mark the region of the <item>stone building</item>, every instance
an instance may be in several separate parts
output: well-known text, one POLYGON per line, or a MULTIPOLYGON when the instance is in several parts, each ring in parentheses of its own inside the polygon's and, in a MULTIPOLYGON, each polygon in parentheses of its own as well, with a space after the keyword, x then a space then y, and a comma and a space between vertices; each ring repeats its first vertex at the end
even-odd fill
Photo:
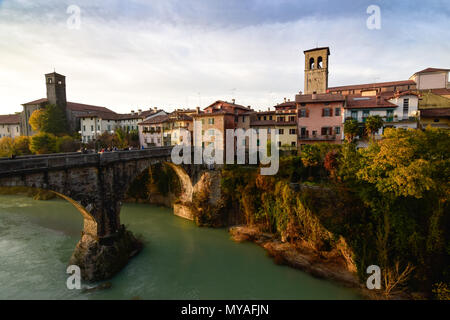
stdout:
POLYGON ((310 49, 304 51, 305 59, 304 86, 304 90, 305 94, 311 94, 315 93, 317 94, 326 93, 328 86, 328 64, 330 52, 329 47, 322 47, 320 48, 310 49))
POLYGON ((19 112, 19 114, 0 115, 0 138, 5 137, 15 138, 16 137, 21 135, 20 120, 21 117, 19 112))

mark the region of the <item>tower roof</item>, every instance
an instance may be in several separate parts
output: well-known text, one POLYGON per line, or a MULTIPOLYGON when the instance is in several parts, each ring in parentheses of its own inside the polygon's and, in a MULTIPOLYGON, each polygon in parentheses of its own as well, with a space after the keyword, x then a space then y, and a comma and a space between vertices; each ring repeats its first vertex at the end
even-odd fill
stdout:
POLYGON ((65 76, 61 74, 59 74, 55 72, 53 72, 45 74, 46 77, 52 75, 59 77, 64 77, 65 79, 65 76))
POLYGON ((330 51, 329 47, 320 47, 316 48, 310 49, 304 51, 304 53, 315 51, 323 50, 326 49, 327 51, 327 55, 330 55, 330 51))

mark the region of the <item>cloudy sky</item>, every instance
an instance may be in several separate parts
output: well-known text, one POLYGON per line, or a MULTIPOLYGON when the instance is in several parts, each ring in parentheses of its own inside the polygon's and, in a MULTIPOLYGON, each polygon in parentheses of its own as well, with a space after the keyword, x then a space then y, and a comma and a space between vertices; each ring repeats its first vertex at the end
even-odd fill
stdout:
POLYGON ((235 97, 237 103, 263 109, 274 105, 285 97, 293 99, 295 94, 303 88, 304 50, 319 46, 329 46, 331 51, 329 86, 407 79, 413 73, 427 67, 450 68, 450 6, 448 0, 424 1, 373 0, 365 1, 279 0, 134 0, 126 1, 68 0, 0 0, 0 114, 20 111, 22 103, 45 97, 44 74, 54 70, 67 76, 67 97, 69 101, 105 106, 119 112, 148 108, 155 106, 168 109, 200 106, 204 107, 218 99, 230 100, 235 97), (369 29, 366 22, 370 15, 366 10, 371 4, 379 6, 381 14, 381 29, 369 29), (79 29, 73 15, 66 12, 71 5, 79 6, 80 10, 79 29))

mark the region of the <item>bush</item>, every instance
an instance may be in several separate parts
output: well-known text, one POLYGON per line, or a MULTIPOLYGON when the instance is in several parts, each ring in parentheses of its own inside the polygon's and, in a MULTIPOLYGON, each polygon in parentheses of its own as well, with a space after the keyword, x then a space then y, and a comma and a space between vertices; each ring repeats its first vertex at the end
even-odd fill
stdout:
POLYGON ((56 151, 59 152, 75 152, 79 150, 80 148, 80 142, 76 140, 69 136, 65 136, 57 138, 56 145, 56 151))
POLYGON ((14 139, 14 147, 13 145, 14 150, 14 154, 18 156, 31 154, 30 145, 30 137, 26 136, 19 136, 14 139))
POLYGON ((42 154, 55 153, 57 150, 56 146, 57 138, 52 134, 46 133, 42 132, 44 133, 39 133, 31 137, 31 141, 30 146, 31 151, 36 154, 42 154))

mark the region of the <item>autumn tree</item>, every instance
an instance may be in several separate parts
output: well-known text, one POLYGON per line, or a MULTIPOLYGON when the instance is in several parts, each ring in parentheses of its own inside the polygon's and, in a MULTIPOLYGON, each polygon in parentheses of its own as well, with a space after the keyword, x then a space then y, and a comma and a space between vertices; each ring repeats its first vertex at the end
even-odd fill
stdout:
POLYGON ((9 137, 4 137, 0 139, 0 157, 10 157, 13 153, 13 140, 9 137))
POLYGON ((63 109, 58 106, 50 104, 40 109, 34 111, 30 117, 29 121, 30 125, 34 131, 42 132, 57 135, 61 135, 67 132, 67 125, 66 116, 63 109))
POLYGON ((19 136, 14 139, 13 147, 14 151, 14 154, 18 156, 31 154, 30 145, 30 137, 26 136, 19 136))

